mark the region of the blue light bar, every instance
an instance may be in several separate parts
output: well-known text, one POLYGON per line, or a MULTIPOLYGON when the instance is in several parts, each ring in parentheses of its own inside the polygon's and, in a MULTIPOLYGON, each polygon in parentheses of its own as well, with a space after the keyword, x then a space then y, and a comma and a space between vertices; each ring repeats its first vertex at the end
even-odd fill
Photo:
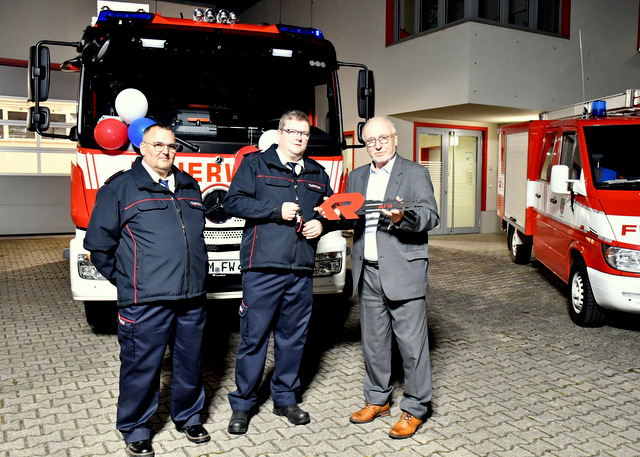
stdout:
POLYGON ((277 26, 280 31, 285 32, 304 35, 309 35, 319 39, 324 39, 323 33, 318 29, 312 28, 283 25, 282 24, 277 26))
POLYGON ((97 23, 117 23, 121 22, 134 23, 148 23, 152 21, 154 17, 154 13, 138 12, 124 12, 120 11, 102 10, 99 14, 97 23))

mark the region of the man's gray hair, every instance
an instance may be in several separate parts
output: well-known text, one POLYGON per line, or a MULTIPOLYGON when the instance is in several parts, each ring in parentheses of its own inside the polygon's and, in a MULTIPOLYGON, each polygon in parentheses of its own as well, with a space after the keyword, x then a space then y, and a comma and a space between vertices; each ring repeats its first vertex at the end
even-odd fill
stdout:
POLYGON ((395 125, 392 120, 386 117, 381 116, 377 116, 371 118, 367 120, 364 126, 363 130, 363 132, 365 127, 372 121, 377 121, 381 120, 384 121, 388 123, 392 129, 392 133, 397 133, 397 131, 395 125))

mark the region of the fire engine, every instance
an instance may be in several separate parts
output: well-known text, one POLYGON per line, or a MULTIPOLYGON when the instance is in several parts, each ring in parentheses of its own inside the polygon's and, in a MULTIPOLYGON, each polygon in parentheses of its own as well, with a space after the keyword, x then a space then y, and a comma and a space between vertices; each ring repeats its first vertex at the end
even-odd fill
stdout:
POLYGON ((500 158, 498 188, 498 214, 507 233, 507 244, 515 263, 529 263, 533 249, 538 260, 569 285, 569 314, 575 324, 586 327, 604 325, 608 309, 640 314, 640 155, 638 141, 640 137, 640 90, 630 89, 622 93, 542 113, 539 120, 511 125, 500 129, 500 158))
MULTIPOLYGON (((308 114, 312 123, 307 153, 322 164, 329 174, 334 191, 339 191, 344 182, 341 152, 346 146, 342 128, 342 112, 338 71, 340 67, 359 67, 357 100, 359 117, 369 119, 374 111, 373 74, 365 65, 337 61, 334 47, 318 29, 284 25, 257 25, 240 23, 232 12, 196 9, 192 18, 170 18, 143 11, 116 11, 105 7, 78 42, 41 41, 30 49, 29 100, 35 102, 28 114, 28 128, 45 136, 66 138, 77 142, 76 162, 71 167, 71 216, 77 229, 67 252, 70 262, 71 289, 74 299, 84 301, 87 320, 94 327, 101 325, 116 296, 116 289, 98 273, 82 245, 98 188, 113 174, 130 166, 137 156, 136 145, 144 126, 156 121, 173 127, 179 147, 175 165, 193 176, 200 184, 207 217, 205 236, 209 259, 208 298, 237 298, 241 296, 239 247, 244 221, 227 215, 222 204, 242 152, 248 147, 258 149, 260 137, 266 138, 277 129, 279 119, 284 112, 295 108, 308 114), (77 126, 72 127, 68 135, 46 132, 49 126, 49 109, 41 104, 48 98, 50 80, 50 46, 73 47, 80 55, 63 63, 61 69, 79 73, 77 126)), ((345 238, 340 231, 324 235, 318 245, 314 278, 314 294, 339 294, 345 287, 347 251, 345 238)), ((275 142, 267 140, 265 148, 275 142)))

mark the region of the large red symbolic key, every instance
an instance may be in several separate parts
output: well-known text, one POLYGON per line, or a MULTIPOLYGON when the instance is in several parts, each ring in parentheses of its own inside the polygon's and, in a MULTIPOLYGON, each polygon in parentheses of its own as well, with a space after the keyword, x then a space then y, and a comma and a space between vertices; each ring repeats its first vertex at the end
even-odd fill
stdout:
POLYGON ((359 193, 344 193, 340 194, 334 194, 325 201, 320 207, 324 212, 326 218, 330 220, 339 220, 340 216, 335 211, 337 208, 345 219, 357 219, 359 216, 355 213, 364 205, 364 213, 378 212, 382 210, 392 211, 393 210, 405 211, 414 209, 423 206, 415 201, 406 201, 401 200, 383 201, 364 200, 364 196, 359 193), (346 205, 343 203, 350 203, 346 205))
POLYGON ((338 193, 334 194, 322 203, 319 207, 324 211, 325 217, 329 220, 340 220, 340 216, 335 212, 334 208, 339 208, 340 212, 345 219, 358 219, 357 210, 361 208, 365 200, 362 194, 355 192, 353 193, 338 193))

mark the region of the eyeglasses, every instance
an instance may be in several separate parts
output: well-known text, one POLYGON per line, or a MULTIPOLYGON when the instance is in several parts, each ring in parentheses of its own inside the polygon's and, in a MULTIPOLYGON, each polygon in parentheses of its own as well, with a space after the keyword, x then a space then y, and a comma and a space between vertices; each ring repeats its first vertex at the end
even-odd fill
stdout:
POLYGON ((154 143, 146 142, 142 142, 153 146, 154 150, 159 153, 163 151, 166 147, 169 153, 170 152, 176 152, 178 147, 179 146, 175 143, 168 143, 168 144, 161 142, 152 142, 154 143))
POLYGON ((381 145, 388 144, 391 138, 398 134, 396 133, 392 133, 394 134, 388 136, 386 135, 381 136, 377 138, 370 138, 365 141, 366 146, 370 148, 371 147, 375 147, 375 146, 378 141, 381 145))
POLYGON ((310 135, 310 132, 296 130, 294 129, 283 129, 281 130, 285 132, 288 134, 293 136, 297 136, 300 135, 301 137, 305 139, 309 139, 310 135))

